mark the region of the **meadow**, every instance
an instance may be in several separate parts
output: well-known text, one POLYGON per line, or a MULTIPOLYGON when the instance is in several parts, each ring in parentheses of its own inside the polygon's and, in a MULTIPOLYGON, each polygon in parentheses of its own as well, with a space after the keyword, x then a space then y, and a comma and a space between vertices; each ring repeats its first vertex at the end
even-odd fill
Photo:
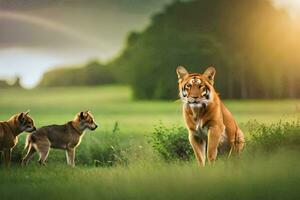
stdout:
MULTIPOLYGON (((221 159, 215 165, 199 169, 195 161, 185 162, 164 162, 147 141, 153 130, 155 125, 162 123, 166 126, 178 125, 183 126, 180 101, 132 101, 131 96, 131 90, 125 86, 106 86, 104 87, 80 87, 25 90, 15 89, 1 89, 0 108, 0 119, 5 120, 15 113, 30 110, 31 115, 35 120, 37 127, 50 124, 62 124, 72 119, 78 111, 91 110, 100 126, 96 131, 86 133, 80 146, 77 151, 78 167, 72 168, 65 165, 64 151, 51 151, 45 168, 38 166, 35 158, 30 165, 24 168, 20 167, 18 161, 23 153, 23 146, 26 133, 21 134, 19 143, 13 153, 13 165, 8 169, 0 168, 0 189, 1 199, 136 199, 296 199, 300 199, 300 193, 297 189, 300 183, 299 154, 299 149, 282 149, 269 153, 248 152, 240 161, 221 159), (94 156, 98 149, 103 149, 99 152, 108 153, 103 147, 114 148, 116 139, 119 150, 125 147, 126 165, 117 163, 111 167, 98 166, 94 156)), ((254 120, 266 124, 276 123, 280 120, 289 121, 299 118, 299 110, 300 100, 249 100, 245 101, 227 100, 225 102, 248 137, 247 123, 254 120)))

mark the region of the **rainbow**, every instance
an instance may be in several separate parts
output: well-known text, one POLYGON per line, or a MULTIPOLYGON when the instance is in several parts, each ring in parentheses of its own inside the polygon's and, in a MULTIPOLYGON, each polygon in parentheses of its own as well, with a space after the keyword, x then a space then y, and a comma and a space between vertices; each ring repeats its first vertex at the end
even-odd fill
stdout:
POLYGON ((63 24, 46 19, 39 17, 31 15, 29 15, 17 12, 5 11, 1 11, 0 9, 0 19, 2 18, 6 18, 6 19, 19 21, 32 24, 39 26, 41 26, 48 29, 65 34, 69 36, 80 40, 83 41, 94 44, 100 42, 98 38, 91 36, 89 36, 71 28, 63 24))

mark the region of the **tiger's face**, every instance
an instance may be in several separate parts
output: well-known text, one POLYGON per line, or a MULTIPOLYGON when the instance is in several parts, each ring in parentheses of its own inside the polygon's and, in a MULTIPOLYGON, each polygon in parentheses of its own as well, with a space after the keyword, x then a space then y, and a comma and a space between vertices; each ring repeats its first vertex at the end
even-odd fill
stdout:
POLYGON ((190 106, 191 107, 201 107, 206 108, 208 104, 213 98, 212 92, 214 91, 213 87, 215 71, 215 68, 211 67, 208 68, 203 74, 193 73, 190 74, 184 67, 180 66, 178 66, 176 71, 177 71, 179 87, 179 95, 181 99, 185 104, 190 106))

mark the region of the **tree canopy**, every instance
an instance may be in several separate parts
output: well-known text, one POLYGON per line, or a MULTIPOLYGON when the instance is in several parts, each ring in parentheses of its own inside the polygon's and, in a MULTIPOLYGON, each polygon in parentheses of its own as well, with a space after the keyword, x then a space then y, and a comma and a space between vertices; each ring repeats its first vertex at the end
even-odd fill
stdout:
POLYGON ((113 83, 115 80, 110 70, 107 69, 107 66, 101 64, 96 61, 91 61, 86 65, 82 67, 69 67, 57 68, 49 71, 44 74, 38 86, 41 87, 67 86, 97 85, 113 83))
POLYGON ((176 67, 183 64, 189 71, 202 73, 209 65, 214 65, 217 71, 215 85, 222 98, 235 98, 239 99, 254 98, 300 98, 300 83, 300 58, 298 54, 300 50, 300 29, 283 10, 278 9, 268 0, 195 0, 193 1, 175 1, 166 7, 162 12, 155 15, 151 18, 151 23, 143 31, 129 33, 124 48, 119 55, 113 59, 105 66, 96 62, 89 63, 86 67, 74 69, 56 69, 45 74, 39 86, 90 85, 112 83, 117 82, 129 84, 132 88, 135 99, 174 99, 178 97, 176 67))
POLYGON ((121 55, 111 62, 110 65, 119 80, 130 83, 133 89, 135 98, 142 99, 173 99, 177 97, 177 81, 175 70, 178 65, 186 66, 190 71, 202 73, 209 64, 217 68, 216 87, 223 98, 294 98, 300 96, 299 92, 299 72, 300 58, 296 56, 295 51, 300 52, 300 40, 295 37, 299 31, 295 29, 290 19, 286 13, 273 7, 269 0, 233 0, 229 2, 225 0, 197 0, 187 2, 177 1, 170 5, 162 12, 152 17, 151 24, 141 33, 133 32, 128 36, 126 46, 121 55))

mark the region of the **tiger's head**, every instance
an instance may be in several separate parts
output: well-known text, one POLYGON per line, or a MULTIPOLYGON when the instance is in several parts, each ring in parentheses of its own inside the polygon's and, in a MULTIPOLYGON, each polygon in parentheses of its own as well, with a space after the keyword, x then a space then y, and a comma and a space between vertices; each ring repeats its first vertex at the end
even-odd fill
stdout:
POLYGON ((178 66, 176 70, 178 76, 179 90, 179 95, 184 104, 185 104, 191 107, 196 107, 200 108, 201 107, 206 108, 209 102, 213 100, 213 96, 214 90, 213 86, 214 82, 214 78, 216 71, 214 67, 208 67, 203 74, 197 73, 189 73, 184 67, 180 66, 178 66))

